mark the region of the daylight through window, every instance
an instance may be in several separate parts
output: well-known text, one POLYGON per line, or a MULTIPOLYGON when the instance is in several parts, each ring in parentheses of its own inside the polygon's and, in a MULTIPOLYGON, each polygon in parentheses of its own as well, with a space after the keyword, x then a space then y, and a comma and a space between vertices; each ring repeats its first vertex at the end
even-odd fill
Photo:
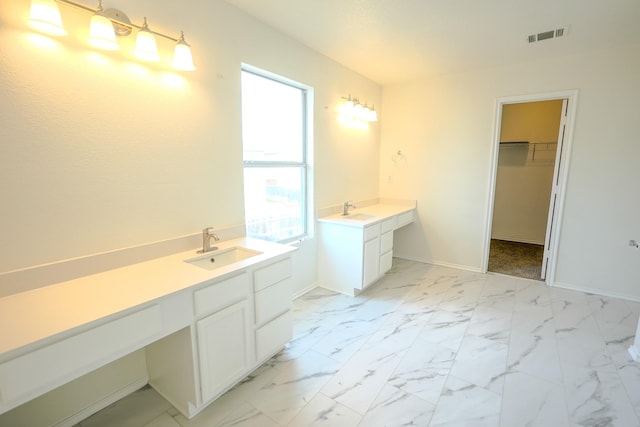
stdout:
POLYGON ((307 165, 306 140, 306 116, 307 94, 306 89, 263 76, 252 71, 242 70, 242 116, 245 216, 247 236, 274 241, 291 241, 306 236, 307 165))

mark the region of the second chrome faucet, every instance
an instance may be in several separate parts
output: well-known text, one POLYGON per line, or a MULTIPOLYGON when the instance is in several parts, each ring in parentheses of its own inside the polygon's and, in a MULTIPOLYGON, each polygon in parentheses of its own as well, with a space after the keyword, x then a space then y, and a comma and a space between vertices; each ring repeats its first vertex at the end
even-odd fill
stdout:
POLYGON ((349 208, 356 208, 355 204, 354 206, 352 202, 353 201, 345 201, 343 204, 343 211, 342 216, 346 216, 349 215, 349 208))
POLYGON ((200 253, 204 253, 212 251, 219 249, 215 246, 211 247, 211 238, 215 241, 219 241, 220 237, 213 231, 213 227, 208 227, 203 229, 202 236, 202 249, 197 252, 200 253))

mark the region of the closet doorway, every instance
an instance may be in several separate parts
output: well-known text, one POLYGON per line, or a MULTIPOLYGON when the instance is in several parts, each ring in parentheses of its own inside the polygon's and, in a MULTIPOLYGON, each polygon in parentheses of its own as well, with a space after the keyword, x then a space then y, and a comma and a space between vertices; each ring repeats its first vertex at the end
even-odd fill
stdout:
POLYGON ((556 97, 500 100, 498 104, 493 177, 485 259, 486 271, 550 282, 555 270, 555 250, 560 223, 563 190, 566 177, 562 175, 568 161, 569 131, 570 108, 575 100, 575 94, 556 97))

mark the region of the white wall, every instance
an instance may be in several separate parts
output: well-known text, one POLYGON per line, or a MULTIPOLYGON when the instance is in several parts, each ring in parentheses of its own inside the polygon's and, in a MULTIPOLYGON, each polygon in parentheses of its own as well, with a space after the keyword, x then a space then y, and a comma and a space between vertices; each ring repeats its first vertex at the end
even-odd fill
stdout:
POLYGON ((500 144, 499 150, 491 233, 491 238, 496 239, 544 245, 551 191, 553 181, 555 156, 557 149, 557 142, 563 102, 559 100, 503 104, 500 134, 500 142, 526 141, 530 144, 500 144))
POLYGON ((629 247, 627 242, 640 236, 638 184, 640 180, 640 152, 637 98, 640 91, 640 45, 632 45, 579 55, 423 80, 384 87, 380 187, 381 197, 393 196, 418 200, 419 222, 398 233, 394 249, 397 255, 420 260, 481 270, 484 251, 496 99, 501 97, 576 89, 579 93, 575 131, 568 178, 565 208, 559 247, 555 284, 640 300, 640 251, 629 247), (406 162, 396 165, 390 158, 398 148, 406 154, 406 162), (393 183, 387 183, 388 175, 393 175, 393 183))
MULTIPOLYGON (((131 41, 123 41, 125 53, 97 55, 85 46, 89 15, 60 5, 69 35, 48 49, 34 43, 33 34, 26 25, 29 9, 29 0, 0 0, 0 202, 2 217, 0 224, 0 273, 197 233, 205 226, 229 227, 244 222, 240 109, 240 63, 247 63, 314 87, 315 102, 313 143, 314 205, 320 207, 339 203, 347 199, 369 199, 378 197, 379 125, 374 125, 368 130, 347 129, 338 123, 337 110, 341 97, 352 94, 380 107, 381 87, 218 0, 195 0, 185 3, 166 0, 110 1, 107 7, 120 8, 138 25, 146 15, 152 29, 177 36, 182 28, 192 48, 198 71, 184 75, 180 85, 166 80, 164 71, 126 59, 126 49, 131 49, 131 41)), ((294 281, 297 293, 312 286, 317 282, 316 241, 312 239, 302 242, 295 258, 294 281)), ((171 43, 159 41, 161 52, 171 50, 171 43)), ((85 5, 95 7, 94 1, 81 1, 85 5)))

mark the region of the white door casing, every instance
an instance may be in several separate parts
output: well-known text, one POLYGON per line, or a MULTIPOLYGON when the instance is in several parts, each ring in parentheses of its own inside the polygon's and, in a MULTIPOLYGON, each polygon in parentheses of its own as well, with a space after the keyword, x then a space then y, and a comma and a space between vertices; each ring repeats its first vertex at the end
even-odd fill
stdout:
POLYGON ((562 134, 562 144, 558 143, 558 149, 554 171, 554 190, 552 194, 555 202, 550 208, 549 221, 547 225, 543 271, 547 285, 554 285, 557 257, 557 251, 561 230, 565 193, 569 167, 572 141, 578 95, 578 90, 563 91, 498 98, 496 102, 494 128, 494 141, 491 160, 491 170, 486 219, 484 247, 482 265, 482 272, 487 273, 488 267, 497 174, 503 105, 509 104, 563 99, 563 115, 560 130, 562 134), (553 208, 553 215, 550 214, 553 208))
POLYGON ((557 214, 558 200, 558 195, 560 187, 560 166, 562 162, 564 152, 563 150, 567 125, 568 99, 564 98, 562 107, 561 118, 558 133, 558 141, 555 159, 553 180, 551 190, 549 207, 545 238, 543 260, 541 272, 541 279, 545 280, 549 265, 550 257, 553 250, 553 240, 555 229, 555 219, 557 214))

